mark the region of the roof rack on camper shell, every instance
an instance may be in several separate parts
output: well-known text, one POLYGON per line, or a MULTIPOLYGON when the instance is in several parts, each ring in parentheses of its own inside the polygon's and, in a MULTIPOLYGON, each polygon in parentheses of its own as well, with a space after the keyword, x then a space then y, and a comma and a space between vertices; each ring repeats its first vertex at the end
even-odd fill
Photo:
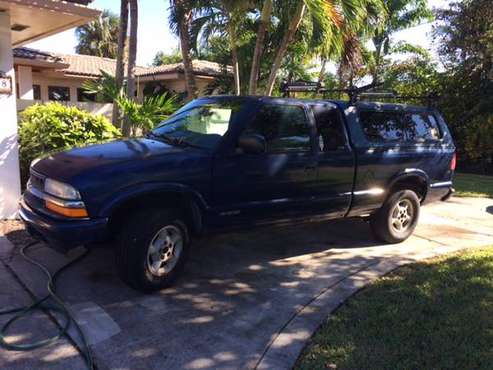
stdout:
POLYGON ((312 92, 316 94, 321 94, 325 99, 329 93, 343 93, 348 95, 350 104, 353 105, 361 99, 383 99, 381 98, 396 100, 419 100, 426 101, 427 105, 431 107, 434 106, 439 97, 438 94, 432 92, 426 95, 421 96, 407 95, 399 95, 396 91, 388 89, 378 89, 384 83, 373 83, 359 87, 353 85, 348 88, 342 89, 328 89, 324 87, 322 83, 309 81, 297 81, 289 83, 283 80, 280 87, 284 97, 290 97, 291 93, 302 92, 312 92))

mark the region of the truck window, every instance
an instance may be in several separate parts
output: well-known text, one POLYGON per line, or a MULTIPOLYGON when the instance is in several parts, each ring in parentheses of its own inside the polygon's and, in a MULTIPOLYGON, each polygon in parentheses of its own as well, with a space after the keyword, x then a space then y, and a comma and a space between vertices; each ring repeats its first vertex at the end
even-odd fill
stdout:
POLYGON ((312 105, 312 110, 315 118, 316 124, 319 147, 321 152, 328 152, 339 149, 345 145, 346 141, 341 121, 338 112, 334 107, 319 104, 317 105, 312 105))
POLYGON ((297 151, 311 151, 310 136, 308 122, 304 109, 300 106, 286 105, 271 105, 267 104, 261 108, 254 119, 245 130, 245 133, 262 135, 265 138, 267 146, 267 152, 272 153, 277 153, 297 151))
POLYGON ((359 115, 363 129, 368 139, 373 142, 414 142, 435 141, 440 139, 441 135, 436 119, 430 113, 402 112, 361 111, 359 115))

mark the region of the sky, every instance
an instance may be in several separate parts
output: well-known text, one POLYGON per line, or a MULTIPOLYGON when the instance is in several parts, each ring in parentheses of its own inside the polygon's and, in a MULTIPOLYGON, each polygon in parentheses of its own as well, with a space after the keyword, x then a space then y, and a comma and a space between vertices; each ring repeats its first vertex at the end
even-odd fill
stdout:
MULTIPOLYGON (((178 47, 178 40, 172 33, 169 28, 168 21, 168 7, 169 1, 165 0, 139 0, 139 17, 138 40, 137 63, 139 65, 146 66, 151 64, 155 54, 160 51, 170 53, 178 47)), ((75 35, 74 28, 53 36, 31 43, 25 46, 46 51, 65 54, 73 54, 77 41, 75 35)), ((425 47, 433 53, 434 50, 430 34, 432 24, 425 24, 396 33, 393 37, 394 42, 402 40, 425 47)), ((90 7, 102 10, 107 9, 111 10, 114 14, 119 14, 119 0, 94 0, 90 7)), ((435 8, 446 7, 452 0, 428 0, 430 7, 435 8)))

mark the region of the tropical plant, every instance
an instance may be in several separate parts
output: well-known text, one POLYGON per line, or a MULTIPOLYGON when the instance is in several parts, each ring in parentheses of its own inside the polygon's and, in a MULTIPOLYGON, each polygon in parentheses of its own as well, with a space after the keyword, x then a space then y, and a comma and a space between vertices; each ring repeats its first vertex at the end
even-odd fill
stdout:
POLYGON ((21 172, 21 177, 25 181, 29 175, 29 166, 32 160, 47 153, 64 150, 72 147, 116 138, 120 136, 120 132, 109 121, 106 117, 99 115, 94 115, 74 107, 65 106, 57 102, 52 102, 47 104, 37 104, 29 107, 21 113, 19 128, 19 149, 21 172))
POLYGON ((75 32, 78 43, 75 48, 77 54, 82 54, 115 59, 117 55, 118 43, 117 36, 120 22, 118 17, 114 14, 107 10, 104 10, 98 19, 76 28, 75 32))
POLYGON ((436 18, 440 21, 435 29, 435 41, 439 46, 438 50, 441 61, 446 69, 441 80, 440 98, 440 106, 451 129, 456 133, 455 140, 459 153, 459 158, 473 162, 480 159, 477 154, 479 149, 486 154, 481 161, 481 170, 493 173, 493 163, 491 159, 486 166, 488 156, 493 147, 493 130, 491 130, 493 111, 493 8, 489 0, 464 0, 466 1, 450 3, 449 8, 437 11, 436 18))
POLYGON ((193 19, 193 10, 195 5, 196 5, 194 0, 170 0, 171 9, 169 21, 171 29, 179 36, 180 42, 180 48, 182 55, 182 60, 184 68, 185 81, 189 100, 193 99, 197 97, 197 88, 191 55, 190 29, 193 19))
POLYGON ((249 91, 248 89, 250 95, 256 95, 258 87, 258 81, 260 77, 261 61, 262 54, 264 50, 265 46, 264 41, 265 43, 266 33, 271 22, 271 18, 273 9, 273 0, 264 0, 262 8, 257 32, 254 52, 252 60, 251 67, 249 82, 249 91))
MULTIPOLYGON (((121 0, 120 5, 120 26, 118 34, 118 45, 116 62, 115 79, 115 85, 118 90, 122 90, 123 86, 124 78, 124 74, 125 52, 127 41, 128 19, 128 0, 121 0)), ((112 121, 115 126, 121 127, 121 123, 120 114, 116 101, 113 101, 113 108, 112 121)))
POLYGON ((241 88, 240 71, 238 53, 238 47, 240 43, 240 37, 239 30, 246 17, 247 11, 253 8, 253 1, 245 0, 246 1, 226 0, 214 0, 206 2, 204 5, 198 7, 198 12, 199 16, 194 19, 191 30, 192 42, 197 50, 199 34, 207 44, 208 38, 212 36, 217 37, 218 35, 229 43, 229 47, 231 51, 231 62, 234 84, 234 91, 236 95, 241 95, 241 88))
POLYGON ((172 53, 165 53, 161 51, 157 52, 153 59, 152 66, 156 66, 179 63, 182 61, 182 57, 181 52, 177 49, 172 51, 172 53))
POLYGON ((115 77, 101 70, 102 77, 98 80, 87 80, 83 85, 85 92, 89 94, 94 94, 106 100, 114 101, 118 106, 123 116, 128 123, 129 131, 123 136, 130 136, 131 133, 135 134, 139 128, 144 132, 153 128, 158 123, 164 119, 176 110, 179 101, 178 97, 167 92, 150 96, 144 97, 142 103, 137 102, 127 96, 124 89, 119 89, 116 85, 115 77))
MULTIPOLYGON (((313 27, 317 30, 315 40, 319 41, 322 56, 325 58, 330 54, 330 50, 344 50, 347 55, 353 52, 352 46, 357 44, 358 31, 363 28, 362 24, 367 20, 367 12, 370 5, 377 9, 383 9, 381 0, 296 0, 282 5, 281 10, 289 15, 290 22, 287 25, 275 54, 271 68, 265 92, 266 95, 271 95, 273 91, 277 76, 289 46, 293 40, 302 23, 304 17, 309 17, 314 25, 313 27)), ((314 45, 313 50, 318 49, 314 45)))
MULTIPOLYGON (((129 30, 129 50, 127 70, 127 91, 126 96, 131 100, 135 100, 136 96, 135 67, 136 69, 137 42, 138 20, 138 0, 128 0, 130 25, 129 30)), ((122 132, 124 136, 130 136, 131 124, 127 116, 124 116, 122 128, 122 132)))
POLYGON ((154 128, 159 123, 177 110, 176 97, 167 93, 163 93, 165 94, 145 97, 142 103, 139 103, 123 95, 117 98, 117 102, 126 119, 131 123, 132 130, 134 133, 139 129, 144 133, 154 128))
POLYGON ((112 101, 116 100, 119 96, 123 94, 124 89, 120 88, 118 85, 115 77, 109 73, 103 70, 100 70, 101 77, 97 80, 87 80, 83 82, 82 87, 87 94, 91 95, 95 95, 97 101, 112 101))
POLYGON ((374 82, 377 82, 384 57, 392 50, 391 39, 391 35, 397 32, 417 25, 425 21, 429 21, 433 19, 433 15, 431 10, 428 6, 428 0, 384 0, 388 15, 382 27, 376 28, 372 39, 375 49, 373 56, 372 70, 371 72, 374 82))

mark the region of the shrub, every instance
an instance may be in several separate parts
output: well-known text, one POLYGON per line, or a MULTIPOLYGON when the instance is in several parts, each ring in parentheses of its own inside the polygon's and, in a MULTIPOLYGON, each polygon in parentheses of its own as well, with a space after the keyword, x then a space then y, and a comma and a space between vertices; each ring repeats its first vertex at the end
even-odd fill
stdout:
POLYGON ((120 137, 120 132, 109 121, 106 117, 99 115, 94 115, 74 107, 68 107, 56 102, 45 104, 37 104, 29 107, 21 113, 20 121, 19 134, 21 177, 24 184, 29 175, 29 167, 32 160, 42 155, 79 146, 120 137))
POLYGON ((482 115, 477 117, 464 129, 465 143, 465 150, 466 154, 472 161, 476 161, 480 163, 482 168, 482 173, 490 173, 493 163, 493 115, 486 116, 482 115))

